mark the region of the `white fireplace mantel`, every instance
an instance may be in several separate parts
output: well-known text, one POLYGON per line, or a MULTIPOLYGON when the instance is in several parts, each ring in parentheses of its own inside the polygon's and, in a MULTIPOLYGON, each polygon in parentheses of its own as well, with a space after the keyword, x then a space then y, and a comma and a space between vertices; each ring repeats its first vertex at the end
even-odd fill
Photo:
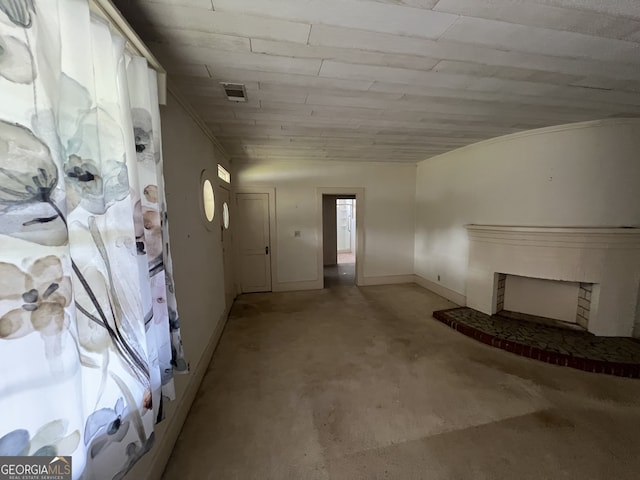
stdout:
POLYGON ((588 330, 597 335, 610 336, 632 336, 636 322, 640 279, 640 228, 538 227, 476 225, 467 225, 470 244, 466 297, 468 306, 488 314, 496 313, 496 285, 498 273, 562 281, 591 283, 595 285, 588 326, 588 330))

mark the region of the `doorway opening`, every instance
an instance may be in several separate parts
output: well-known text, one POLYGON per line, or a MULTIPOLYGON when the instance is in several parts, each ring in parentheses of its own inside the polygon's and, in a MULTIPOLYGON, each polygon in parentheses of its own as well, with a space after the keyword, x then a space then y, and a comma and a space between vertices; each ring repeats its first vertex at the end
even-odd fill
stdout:
POLYGON ((351 286, 356 285, 356 255, 357 245, 356 220, 356 195, 330 195, 324 194, 323 199, 323 249, 324 287, 351 286))

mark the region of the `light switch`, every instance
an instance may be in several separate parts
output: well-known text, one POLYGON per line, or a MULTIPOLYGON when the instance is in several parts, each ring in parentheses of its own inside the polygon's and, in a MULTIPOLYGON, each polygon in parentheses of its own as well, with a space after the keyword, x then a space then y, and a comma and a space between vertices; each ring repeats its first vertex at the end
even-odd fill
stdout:
POLYGON ((301 237, 301 231, 294 231, 294 237, 301 237))

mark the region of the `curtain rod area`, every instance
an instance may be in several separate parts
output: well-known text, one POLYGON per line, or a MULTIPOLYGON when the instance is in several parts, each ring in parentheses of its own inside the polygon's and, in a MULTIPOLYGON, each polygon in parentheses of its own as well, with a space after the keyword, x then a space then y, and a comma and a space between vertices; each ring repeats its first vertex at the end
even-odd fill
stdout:
POLYGON ((167 73, 160 63, 123 16, 111 0, 90 0, 89 4, 92 10, 102 15, 109 23, 112 28, 123 36, 126 40, 127 48, 135 54, 144 57, 147 61, 148 65, 157 72, 159 101, 160 105, 166 105, 167 99, 167 73))
POLYGON ((167 105, 167 91, 170 91, 173 96, 205 134, 212 142, 228 159, 229 157, 225 150, 199 115, 194 110, 171 85, 167 79, 167 72, 161 64, 141 39, 111 0, 88 0, 92 10, 98 13, 106 19, 112 28, 125 38, 127 47, 132 53, 144 57, 147 61, 148 65, 157 71, 159 104, 163 105, 167 105))

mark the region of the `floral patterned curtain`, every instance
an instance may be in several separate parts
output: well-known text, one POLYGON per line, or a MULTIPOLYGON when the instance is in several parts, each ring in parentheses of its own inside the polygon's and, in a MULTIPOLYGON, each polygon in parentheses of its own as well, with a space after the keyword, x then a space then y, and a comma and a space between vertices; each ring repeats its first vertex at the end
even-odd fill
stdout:
POLYGON ((111 32, 105 21, 90 14, 88 0, 0 0, 0 456, 27 455, 73 455, 73 478, 92 479, 121 478, 152 445, 154 424, 163 418, 163 400, 174 398, 173 373, 189 370, 183 355, 172 277, 162 166, 160 120, 155 72, 148 68, 144 59, 126 54, 124 40, 111 32))

